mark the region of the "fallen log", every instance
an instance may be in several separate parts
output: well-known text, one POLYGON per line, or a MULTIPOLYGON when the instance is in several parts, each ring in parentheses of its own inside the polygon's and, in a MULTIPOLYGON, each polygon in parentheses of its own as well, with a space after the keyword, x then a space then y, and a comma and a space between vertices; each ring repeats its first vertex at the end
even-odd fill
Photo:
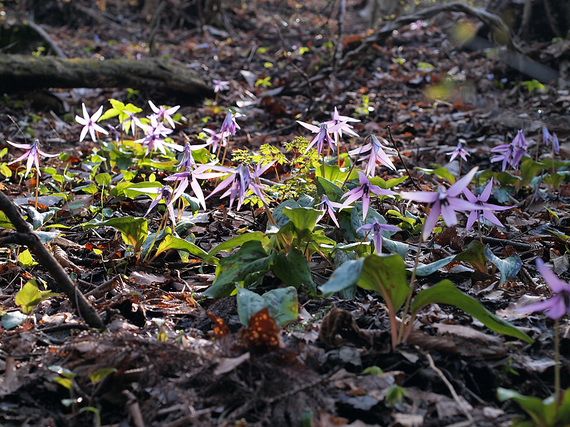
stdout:
POLYGON ((213 95, 213 90, 203 80, 199 78, 196 72, 180 62, 155 58, 149 58, 140 60, 120 59, 110 59, 100 60, 75 58, 69 59, 50 56, 37 56, 0 54, 0 93, 10 93, 51 88, 75 88, 79 87, 94 88, 108 88, 112 87, 154 90, 185 99, 213 95))

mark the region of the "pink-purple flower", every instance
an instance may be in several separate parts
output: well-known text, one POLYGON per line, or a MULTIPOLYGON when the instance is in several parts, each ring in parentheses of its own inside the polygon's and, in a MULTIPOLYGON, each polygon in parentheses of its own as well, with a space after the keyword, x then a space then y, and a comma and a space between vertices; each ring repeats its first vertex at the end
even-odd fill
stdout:
POLYGON ((544 311, 547 316, 553 319, 558 319, 570 312, 570 284, 563 281, 559 278, 547 267, 542 259, 538 258, 536 264, 539 271, 546 283, 550 288, 554 296, 544 301, 518 308, 518 311, 529 313, 529 312, 544 311))
POLYGON ((519 130, 516 136, 510 144, 502 144, 491 149, 492 152, 499 153, 491 158, 491 162, 495 162, 502 161, 502 171, 506 171, 508 164, 514 169, 518 168, 520 162, 523 156, 527 156, 527 143, 522 130, 519 130))
POLYGON ((307 153, 316 143, 318 155, 321 155, 323 147, 325 142, 327 143, 330 149, 334 151, 336 143, 334 139, 332 139, 329 133, 336 130, 336 127, 331 128, 325 123, 320 124, 320 126, 311 125, 311 124, 299 121, 297 123, 317 134, 310 142, 307 147, 304 153, 307 153))
POLYGON ((335 106, 332 120, 325 122, 325 123, 329 129, 329 131, 334 137, 335 142, 337 145, 340 137, 341 139, 343 131, 348 134, 356 137, 360 136, 352 130, 354 127, 348 124, 350 122, 359 122, 360 120, 347 116, 343 116, 339 114, 337 109, 335 106))
POLYGON ((224 179, 212 192, 207 198, 223 190, 227 190, 219 197, 222 198, 229 196, 230 199, 229 208, 230 211, 236 198, 238 199, 237 210, 239 210, 249 189, 266 205, 269 205, 263 192, 264 187, 257 182, 259 177, 275 163, 273 162, 266 165, 257 165, 253 173, 247 165, 240 164, 235 168, 214 165, 208 167, 209 169, 230 174, 230 176, 224 179))
POLYGON ((169 186, 164 186, 162 187, 138 189, 138 191, 156 195, 144 216, 146 217, 155 206, 157 206, 160 201, 164 201, 170 219, 173 225, 177 224, 176 223, 176 217, 174 211, 173 205, 176 200, 181 196, 185 189, 188 184, 184 185, 182 182, 174 193, 173 189, 169 186))
POLYGON ((447 155, 451 155, 450 162, 452 162, 457 156, 461 157, 464 161, 468 161, 467 160, 466 156, 470 156, 470 155, 463 147, 463 142, 459 141, 455 150, 451 152, 446 153, 447 155))
POLYGON ((545 126, 543 126, 542 131, 543 143, 547 146, 549 146, 551 141, 553 145, 554 152, 559 153, 559 148, 560 150, 558 138, 556 134, 557 133, 551 134, 545 126))
POLYGON ((14 143, 10 141, 5 141, 13 146, 27 151, 24 154, 11 162, 7 164, 9 165, 18 162, 27 158, 26 172, 25 174, 26 178, 31 169, 32 165, 36 165, 35 166, 38 176, 40 175, 39 162, 39 156, 48 157, 56 157, 60 154, 50 154, 43 151, 39 148, 39 140, 37 139, 31 144, 26 144, 14 143))
POLYGON ((217 93, 221 91, 223 91, 228 90, 230 86, 230 82, 229 81, 225 81, 214 79, 213 78, 214 88, 214 92, 217 93))
POLYGON ((381 196, 388 196, 396 194, 396 193, 390 190, 381 189, 378 185, 373 185, 364 173, 360 171, 358 171, 360 186, 349 191, 342 196, 343 199, 346 198, 341 208, 346 208, 359 199, 362 199, 362 205, 363 219, 366 220, 370 203, 370 194, 372 193, 381 196))
POLYGON ((153 102, 149 100, 148 102, 151 108, 156 115, 157 119, 168 122, 173 129, 175 126, 174 122, 171 116, 179 110, 180 106, 170 107, 172 108, 167 108, 164 106, 157 107, 153 102))
POLYGON ((221 136, 222 134, 222 141, 225 143, 230 135, 233 136, 240 127, 236 121, 236 114, 232 114, 232 112, 228 110, 226 117, 223 122, 220 131, 221 136))
POLYGON ((481 216, 490 222, 500 227, 504 227, 503 225, 493 212, 494 211, 500 211, 514 208, 511 206, 504 206, 488 203, 487 202, 491 194, 493 185, 493 179, 492 177, 481 194, 476 197, 467 187, 463 191, 468 201, 480 207, 471 211, 467 220, 466 230, 470 229, 476 221, 480 221, 481 216))
MULTIPOLYGON (((369 176, 374 176, 375 174, 376 164, 379 163, 393 170, 396 170, 395 166, 387 155, 385 151, 388 147, 384 146, 376 136, 370 135, 370 143, 369 143, 359 148, 349 151, 349 155, 358 155, 369 152, 369 155, 359 159, 359 161, 368 160, 365 170, 365 174, 369 176)), ((387 143, 387 141, 382 137, 383 142, 387 143)))
POLYGON ((143 138, 133 141, 136 143, 141 143, 146 149, 146 154, 150 154, 155 148, 163 154, 166 154, 165 147, 182 152, 183 147, 177 144, 168 142, 165 141, 165 137, 174 131, 164 126, 162 122, 159 122, 157 116, 154 115, 149 117, 150 124, 138 123, 138 126, 145 132, 145 136, 143 138))
POLYGON ((322 214, 318 216, 316 222, 318 222, 324 217, 325 213, 327 213, 336 226, 340 228, 340 226, 337 220, 335 213, 335 208, 342 208, 344 204, 340 203, 331 201, 326 195, 323 195, 320 203, 315 206, 317 208, 321 207, 322 214))
POLYGON ((76 114, 75 120, 80 124, 84 126, 81 132, 80 137, 80 142, 83 141, 88 132, 89 132, 93 142, 97 141, 95 132, 99 132, 105 134, 109 134, 106 130, 100 126, 96 124, 97 120, 101 117, 103 110, 102 106, 92 115, 94 116, 89 116, 85 105, 83 102, 82 106, 83 114, 83 118, 76 114))
POLYGON ((442 186, 439 186, 436 192, 419 191, 417 192, 403 192, 399 194, 402 198, 424 203, 433 203, 430 212, 424 223, 422 238, 425 242, 429 237, 436 224, 440 214, 448 227, 458 224, 456 210, 463 210, 469 211, 480 208, 478 206, 466 200, 459 198, 459 196, 471 181, 478 169, 474 167, 469 173, 453 184, 450 188, 446 189, 442 186))
POLYGON ((375 217, 372 222, 359 227, 357 231, 362 231, 367 233, 372 232, 373 236, 374 249, 375 253, 380 254, 382 251, 382 231, 398 231, 402 230, 398 227, 393 225, 382 223, 375 217))

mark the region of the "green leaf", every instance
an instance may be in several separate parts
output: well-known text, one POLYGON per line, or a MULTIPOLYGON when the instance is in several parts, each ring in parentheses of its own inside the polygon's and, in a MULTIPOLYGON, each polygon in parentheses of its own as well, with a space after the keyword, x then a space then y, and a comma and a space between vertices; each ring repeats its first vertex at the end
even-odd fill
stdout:
POLYGON ((376 291, 385 298, 389 298, 395 313, 399 310, 405 301, 410 289, 407 281, 405 265, 403 259, 397 255, 373 255, 365 257, 361 274, 357 284, 362 288, 376 291))
POLYGON ((568 409, 564 407, 564 403, 570 403, 570 394, 567 389, 564 398, 564 402, 559 406, 552 395, 544 400, 530 396, 525 396, 513 390, 506 389, 499 387, 497 390, 497 396, 500 401, 512 399, 531 417, 535 426, 545 426, 552 427, 566 425, 570 422, 567 413, 568 409))
POLYGON ((31 313, 36 306, 41 302, 52 296, 59 295, 50 291, 39 291, 35 280, 33 279, 28 281, 16 295, 15 299, 15 303, 21 307, 23 313, 27 314, 31 313))
POLYGON ((73 382, 72 380, 68 378, 59 377, 55 377, 54 376, 53 381, 60 385, 69 390, 72 390, 73 386, 73 382))
POLYGON ((279 228, 283 227, 285 225, 290 222, 290 218, 285 215, 283 211, 286 207, 294 209, 302 206, 295 200, 291 199, 287 199, 276 207, 273 211, 272 214, 279 228))
POLYGON ((276 322, 278 326, 283 326, 289 323, 297 320, 298 312, 298 298, 296 289, 293 287, 289 287, 271 290, 261 295, 255 293, 240 286, 237 286, 237 298, 238 314, 242 324, 247 325, 251 316, 264 308, 268 308, 268 312, 276 322))
POLYGON ((216 278, 212 285, 201 295, 211 298, 218 298, 230 295, 235 288, 236 284, 244 280, 251 275, 263 276, 268 272, 274 258, 274 255, 268 255, 263 248, 261 242, 257 240, 251 240, 245 242, 236 253, 220 260, 216 269, 216 278))
POLYGON ((1 325, 4 329, 9 330, 14 328, 20 325, 27 319, 27 315, 26 315, 19 311, 14 311, 6 313, 2 316, 1 321, 1 325))
POLYGON ((111 175, 107 173, 100 173, 95 176, 95 180, 99 185, 103 186, 107 186, 111 184, 112 180, 111 175))
POLYGON ((141 189, 158 188, 162 188, 162 184, 156 181, 152 182, 144 181, 145 182, 133 183, 125 183, 125 185, 122 189, 126 197, 133 199, 137 197, 142 195, 150 197, 156 197, 157 195, 156 193, 154 194, 143 191, 138 191, 141 189))
POLYGON ((103 379, 112 374, 116 372, 118 370, 115 368, 101 368, 89 373, 89 377, 92 382, 94 385, 101 381, 103 379))
POLYGON ((318 216, 321 214, 321 211, 312 208, 308 208, 304 207, 296 208, 285 207, 283 210, 283 214, 287 216, 291 221, 294 225, 298 232, 300 238, 302 238, 300 234, 304 235, 308 234, 314 230, 318 216))
POLYGON ((548 175, 544 178, 544 182, 547 184, 551 185, 556 189, 558 188, 564 179, 564 176, 555 172, 548 175))
POLYGON ((30 252, 27 248, 26 250, 22 251, 18 256, 18 261, 21 267, 28 268, 38 264, 36 261, 34 261, 30 252))
POLYGON ((193 255, 202 259, 206 258, 209 254, 193 243, 192 243, 184 239, 171 235, 167 235, 161 242, 156 252, 155 257, 164 252, 171 249, 185 251, 193 255))
POLYGON ((12 172, 10 168, 8 167, 6 163, 2 163, 1 165, 0 163, 0 172, 4 177, 9 178, 12 176, 12 172))
POLYGON ((383 238, 382 244, 384 249, 389 253, 396 254, 405 259, 409 246, 409 245, 399 241, 395 241, 385 238, 383 238))
POLYGON ((465 251, 455 256, 454 261, 460 261, 467 262, 477 270, 483 272, 487 272, 487 268, 486 263, 487 259, 485 255, 485 246, 478 240, 473 240, 465 251))
POLYGON ((317 192, 320 196, 325 195, 332 201, 339 202, 341 198, 344 193, 340 187, 327 179, 322 177, 317 177, 316 182, 317 192))
POLYGON ((485 255, 489 261, 495 265, 499 269, 500 273, 500 285, 504 284, 507 280, 513 278, 517 275, 520 270, 522 266, 522 261, 518 254, 515 254, 503 260, 499 258, 493 253, 488 245, 486 245, 485 250, 485 255))
POLYGON ((16 229, 3 211, 0 211, 0 227, 6 229, 16 229))
POLYGON ((264 235, 264 233, 258 231, 256 232, 250 232, 238 235, 218 245, 210 250, 203 262, 205 264, 217 264, 218 260, 215 258, 215 254, 223 250, 227 251, 244 244, 250 241, 258 241, 267 246, 270 242, 270 238, 264 235))
POLYGON ((55 215, 55 211, 49 210, 43 213, 38 212, 35 208, 30 206, 26 209, 29 217, 32 221, 33 230, 37 230, 43 226, 47 222, 55 215))
POLYGON ((423 277, 428 276, 432 274, 439 269, 447 265, 453 261, 456 256, 452 255, 441 259, 436 261, 429 264, 418 263, 418 266, 416 270, 416 277, 423 277))
POLYGON ((531 159, 529 157, 521 163, 521 176, 522 180, 521 184, 524 186, 528 185, 534 177, 541 173, 545 166, 540 163, 538 163, 531 159))
POLYGON ((360 278, 362 271, 365 257, 359 259, 346 261, 331 274, 328 281, 319 287, 319 288, 324 295, 330 295, 336 292, 339 292, 349 288, 356 284, 360 278))
POLYGON ((315 293, 316 291, 316 287, 312 279, 309 265, 306 259, 303 255, 300 250, 293 247, 289 253, 279 252, 275 257, 274 263, 271 268, 275 275, 287 285, 297 288, 300 286, 305 286, 310 292, 315 293))
POLYGON ((482 322, 488 328, 498 333, 515 337, 529 343, 534 341, 524 333, 509 323, 499 318, 485 308, 475 299, 458 290, 451 281, 446 279, 429 288, 421 290, 414 299, 411 306, 412 315, 417 314, 421 309, 427 305, 435 303, 452 305, 461 309, 466 313, 482 322))
POLYGON ((136 254, 138 252, 148 235, 148 224, 146 218, 134 217, 122 217, 120 218, 114 218, 104 221, 98 221, 94 220, 87 223, 82 224, 83 229, 98 228, 105 226, 109 226, 114 228, 120 232, 125 243, 133 246, 136 254))

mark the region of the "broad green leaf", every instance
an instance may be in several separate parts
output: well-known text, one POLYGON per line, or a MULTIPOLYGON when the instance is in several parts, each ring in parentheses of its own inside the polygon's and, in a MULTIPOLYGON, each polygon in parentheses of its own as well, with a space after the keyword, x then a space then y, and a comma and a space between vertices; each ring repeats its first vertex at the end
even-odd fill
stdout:
POLYGON ((497 390, 497 396, 500 401, 512 399, 531 417, 535 425, 549 427, 566 426, 570 424, 570 391, 566 390, 559 405, 555 400, 553 395, 543 400, 532 396, 525 396, 513 390, 506 389, 499 387, 497 390))
POLYGON ((309 265, 306 259, 303 255, 300 250, 293 247, 289 253, 279 252, 281 253, 276 254, 274 262, 271 269, 275 275, 287 285, 297 288, 300 286, 304 286, 312 293, 316 293, 316 287, 312 279, 309 265))
POLYGON ((29 217, 32 221, 33 230, 37 230, 43 226, 47 222, 55 215, 55 211, 49 210, 43 213, 38 212, 35 208, 30 206, 26 209, 29 217))
POLYGON ((216 270, 216 278, 212 285, 201 295, 211 298, 218 298, 230 295, 235 288, 236 284, 244 280, 252 274, 262 276, 268 272, 270 267, 273 262, 274 256, 266 253, 262 246, 261 242, 257 240, 251 240, 245 242, 236 253, 221 259, 218 264, 216 270))
POLYGON ((146 259, 150 252, 156 244, 160 244, 167 236, 172 235, 172 229, 168 226, 161 229, 157 232, 148 234, 146 238, 140 247, 140 256, 142 259, 146 259))
POLYGON ((298 312, 298 298, 296 289, 293 287, 289 287, 270 290, 262 295, 257 294, 238 285, 237 290, 237 298, 238 314, 242 324, 247 325, 251 316, 264 308, 268 308, 268 312, 276 322, 278 326, 283 326, 289 323, 297 320, 298 312))
MULTIPOLYGON (((154 181, 154 182, 143 181, 138 183, 126 183, 122 190, 125 196, 133 199, 139 196, 143 195, 151 197, 154 197, 158 194, 154 194, 143 191, 139 191, 140 189, 145 190, 143 189, 156 188, 161 188, 162 184, 158 182, 154 181)), ((111 194, 114 195, 113 191, 111 194)))
POLYGON ((3 211, 0 211, 0 228, 9 229, 16 229, 3 211))
POLYGON ((33 260, 33 258, 29 250, 28 249, 21 251, 18 257, 18 261, 21 267, 28 268, 38 264, 37 262, 33 260))
POLYGON ((389 189, 400 184, 406 180, 408 179, 408 175, 397 178, 393 178, 386 181, 386 185, 385 189, 389 189))
POLYGON ((499 269, 500 273, 500 285, 504 284, 507 280, 513 278, 517 275, 520 270, 522 266, 522 261, 517 253, 503 260, 499 258, 493 253, 488 245, 486 245, 485 250, 485 255, 489 261, 495 265, 499 269))
POLYGON ((8 167, 6 163, 2 163, 1 165, 0 163, 0 172, 4 177, 9 178, 12 176, 12 172, 10 168, 8 167))
POLYGON ((287 207, 293 209, 302 207, 296 200, 291 199, 287 199, 276 207, 273 211, 272 214, 279 228, 283 227, 285 225, 290 222, 290 218, 284 214, 283 210, 287 207))
POLYGON ((283 210, 283 214, 287 216, 292 222, 299 233, 305 235, 313 231, 315 227, 317 218, 322 213, 319 210, 311 208, 306 208, 302 207, 293 209, 289 207, 285 207, 283 210))
POLYGON ((59 377, 55 377, 54 376, 53 381, 60 385, 69 390, 72 390, 73 388, 73 382, 72 380, 68 378, 59 377))
POLYGON ((538 163, 531 159, 529 157, 521 163, 521 177, 522 179, 521 184, 524 186, 528 185, 534 177, 541 173, 545 166, 540 163, 538 163))
POLYGON ((446 279, 429 288, 419 291, 414 299, 411 306, 412 315, 417 314, 421 309, 427 305, 435 303, 452 305, 462 310, 466 313, 482 322, 488 328, 498 333, 515 337, 529 343, 534 341, 524 333, 509 323, 490 312, 486 309, 475 299, 458 290, 451 281, 446 279))
POLYGON ((393 308, 396 312, 401 308, 410 290, 407 280, 405 265, 403 259, 397 255, 373 255, 365 257, 361 274, 357 284, 362 288, 376 291, 385 298, 389 298, 393 308))
POLYGON ((551 173, 544 178, 544 182, 547 184, 551 185, 556 189, 558 188, 564 179, 564 175, 559 174, 555 172, 551 173))
POLYGON ((107 173, 100 173, 95 176, 95 180, 99 185, 103 186, 107 186, 111 184, 112 180, 111 175, 107 173))
POLYGON ((36 306, 41 302, 52 296, 59 295, 50 291, 40 291, 37 286, 36 282, 33 278, 32 280, 28 281, 16 295, 15 299, 15 303, 21 307, 23 313, 27 314, 31 313, 36 306))
POLYGON ((190 254, 203 259, 209 255, 199 247, 195 245, 195 244, 181 238, 171 235, 167 235, 161 242, 156 252, 155 256, 157 256, 163 252, 172 249, 185 251, 190 253, 190 254))
POLYGON ((483 272, 487 272, 487 268, 486 263, 487 259, 485 255, 485 248, 483 244, 478 240, 473 240, 465 251, 455 256, 454 261, 460 261, 467 262, 477 270, 483 272))
POLYGON ((9 330, 14 328, 22 324, 27 319, 27 315, 26 315, 19 311, 13 311, 4 314, 1 318, 1 325, 4 329, 9 330))
POLYGON ((419 263, 416 272, 416 276, 419 277, 429 276, 439 269, 447 265, 453 261, 456 256, 452 255, 441 259, 436 261, 429 264, 423 264, 419 263))
POLYGON ((409 247, 409 245, 399 241, 394 241, 383 237, 383 247, 386 251, 390 253, 399 255, 400 257, 405 258, 409 247))
POLYGON ((319 287, 319 288, 324 295, 329 295, 336 292, 339 292, 356 284, 360 278, 362 271, 365 257, 359 259, 346 261, 331 274, 328 281, 319 287))
POLYGON ((101 368, 89 373, 89 377, 93 384, 96 384, 108 376, 116 372, 118 370, 115 368, 101 368))
MULTIPOLYGON (((346 181, 348 176, 348 180, 358 179, 358 175, 356 169, 344 168, 340 168, 336 165, 325 164, 325 173, 324 178, 328 180, 333 183, 342 183, 346 181)), ((318 177, 323 177, 322 172, 322 164, 319 164, 315 169, 315 175, 318 177)))
POLYGON ((247 242, 256 240, 260 242, 264 245, 268 245, 270 242, 270 238, 264 235, 264 233, 258 231, 256 232, 250 232, 236 236, 218 245, 211 250, 206 257, 203 262, 205 264, 217 264, 218 260, 215 258, 215 254, 223 250, 230 250, 236 247, 241 246, 247 242))
POLYGON ((316 182, 317 192, 321 197, 324 193, 331 201, 340 202, 340 199, 344 193, 342 189, 337 185, 326 179, 322 177, 317 177, 316 182))
POLYGON ((148 235, 148 224, 146 218, 136 217, 122 217, 120 218, 114 218, 104 221, 98 221, 94 220, 87 223, 82 224, 83 229, 98 228, 105 226, 109 226, 114 228, 120 232, 125 243, 133 246, 136 254, 138 252, 148 235))

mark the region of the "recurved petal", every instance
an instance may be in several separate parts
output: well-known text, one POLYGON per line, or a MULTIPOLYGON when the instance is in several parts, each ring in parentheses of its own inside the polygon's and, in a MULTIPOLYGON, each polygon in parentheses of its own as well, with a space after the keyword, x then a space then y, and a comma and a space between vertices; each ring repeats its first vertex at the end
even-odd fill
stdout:
POLYGON ((557 276, 547 267, 542 259, 537 258, 536 263, 538 269, 543 278, 550 288, 554 293, 559 293, 564 291, 569 286, 562 280, 557 276))
POLYGON ((433 192, 421 191, 415 192, 402 192, 398 194, 405 199, 425 203, 435 203, 438 198, 438 193, 433 192))

